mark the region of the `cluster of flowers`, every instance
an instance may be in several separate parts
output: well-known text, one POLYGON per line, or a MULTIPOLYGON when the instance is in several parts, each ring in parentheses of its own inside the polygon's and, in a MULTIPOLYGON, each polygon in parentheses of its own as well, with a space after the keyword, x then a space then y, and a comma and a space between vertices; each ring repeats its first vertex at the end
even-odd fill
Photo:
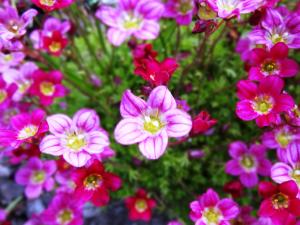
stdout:
MULTIPOLYGON (((285 92, 283 78, 295 76, 299 70, 297 63, 288 58, 289 49, 300 49, 300 12, 289 12, 285 7, 273 8, 278 1, 252 0, 168 0, 165 4, 158 0, 120 0, 116 7, 101 5, 95 15, 103 23, 108 26, 107 37, 111 44, 119 46, 132 36, 137 39, 150 40, 158 37, 160 28, 159 21, 162 17, 175 19, 178 25, 189 25, 196 14, 201 19, 196 23, 205 24, 209 22, 227 21, 248 13, 256 12, 260 14, 260 19, 246 39, 241 40, 237 49, 246 63, 249 74, 248 79, 238 82, 238 99, 236 115, 244 121, 256 120, 258 127, 270 127, 262 136, 262 144, 254 144, 249 147, 239 140, 230 145, 229 154, 233 159, 226 164, 226 172, 234 176, 239 176, 241 184, 250 189, 259 183, 258 191, 264 199, 258 213, 260 218, 256 219, 251 216, 251 207, 240 207, 230 198, 221 199, 213 189, 209 189, 190 205, 191 210, 190 218, 197 225, 228 225, 232 223, 253 224, 296 224, 296 217, 300 215, 299 189, 300 185, 300 144, 299 139, 300 113, 292 97, 285 92), (266 148, 276 148, 279 162, 273 165, 266 157, 266 148), (265 181, 259 182, 258 178, 257 174, 271 177, 278 185, 265 181), (262 44, 261 48, 254 47, 262 44)), ((63 74, 59 71, 44 71, 31 61, 25 61, 26 57, 39 59, 41 50, 55 57, 60 56, 68 44, 68 34, 71 30, 71 21, 62 21, 53 17, 46 18, 41 29, 31 31, 30 38, 34 49, 30 49, 23 38, 29 25, 38 12, 34 9, 27 10, 20 17, 15 7, 4 1, 0 11, 0 107, 1 111, 0 136, 0 144, 4 147, 3 154, 14 164, 23 164, 16 174, 15 179, 17 183, 25 187, 25 196, 30 199, 38 198, 44 192, 54 191, 55 195, 47 209, 37 215, 32 216, 26 225, 52 225, 83 224, 82 210, 85 203, 90 202, 96 206, 106 206, 111 198, 109 192, 118 190, 121 186, 121 180, 117 175, 106 171, 104 161, 114 156, 115 152, 110 147, 109 134, 100 126, 100 118, 93 109, 81 109, 71 118, 63 114, 47 115, 45 106, 53 105, 55 99, 67 95, 68 89, 62 84, 63 74), (47 154, 50 159, 40 159, 42 154, 47 154)), ((123 145, 137 144, 141 153, 145 158, 153 160, 160 158, 171 144, 169 138, 176 138, 179 144, 197 135, 206 133, 218 122, 205 111, 200 112, 193 120, 188 113, 189 109, 186 101, 174 98, 167 85, 179 65, 172 57, 159 62, 151 44, 137 44, 131 47, 135 69, 134 73, 149 83, 144 94, 147 101, 126 90, 121 98, 120 113, 123 119, 115 126, 114 137, 117 142, 123 145)), ((147 192, 139 188, 135 195, 125 199, 130 219, 150 221, 152 209, 156 206, 155 200, 148 197, 147 192)), ((35 5, 48 13, 71 5, 74 1, 44 0, 31 0, 35 5)), ((225 188, 228 192, 240 187, 237 183, 230 183, 225 188)), ((5 212, 0 210, 0 221, 5 219, 5 212)), ((181 224, 177 221, 171 221, 170 225, 181 224)))

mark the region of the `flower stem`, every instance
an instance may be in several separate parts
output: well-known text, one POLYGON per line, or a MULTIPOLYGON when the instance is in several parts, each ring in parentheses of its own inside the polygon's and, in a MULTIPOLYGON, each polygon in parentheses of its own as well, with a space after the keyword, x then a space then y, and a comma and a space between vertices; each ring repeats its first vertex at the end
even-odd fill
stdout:
POLYGON ((23 197, 21 196, 18 197, 11 202, 6 208, 5 210, 7 214, 7 215, 12 212, 21 201, 22 201, 23 197))

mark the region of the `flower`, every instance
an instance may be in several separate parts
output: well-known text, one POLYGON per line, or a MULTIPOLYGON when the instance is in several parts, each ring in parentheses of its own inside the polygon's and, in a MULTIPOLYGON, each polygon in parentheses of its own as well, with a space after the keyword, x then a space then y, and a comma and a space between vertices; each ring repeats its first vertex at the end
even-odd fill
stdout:
POLYGON ((130 197, 125 198, 125 204, 127 208, 129 211, 129 219, 133 221, 137 220, 150 221, 152 216, 152 209, 156 207, 156 201, 153 199, 149 198, 147 192, 143 189, 138 189, 135 195, 130 197))
POLYGON ((32 0, 33 3, 40 8, 46 11, 51 11, 67 7, 73 3, 75 1, 73 0, 32 0))
POLYGON ((288 77, 292 77, 296 75, 299 71, 299 67, 297 63, 293 60, 287 59, 288 55, 288 48, 285 44, 280 42, 276 44, 272 47, 270 51, 260 48, 253 49, 250 54, 250 59, 251 67, 249 73, 249 80, 255 80, 259 81, 263 79, 263 78, 267 76, 276 75, 283 78, 288 77))
POLYGON ((210 114, 206 111, 201 111, 193 120, 191 134, 192 136, 196 136, 196 135, 204 133, 214 126, 217 122, 217 120, 216 119, 212 119, 210 114))
POLYGON ((90 200, 94 205, 99 207, 108 204, 110 198, 109 195, 109 190, 114 191, 118 190, 121 186, 121 179, 113 173, 106 172, 104 167, 99 161, 95 161, 87 168, 81 168, 74 170, 72 177, 76 185, 74 192, 74 196, 75 195, 77 199, 80 199, 85 202, 90 200))
MULTIPOLYGON (((237 225, 253 225, 253 224, 256 220, 255 218, 251 216, 252 207, 248 206, 242 206, 244 207, 240 207, 240 211, 239 216, 232 220, 230 224, 237 225)), ((264 225, 263 224, 260 224, 260 225, 264 225)), ((264 224, 265 225, 267 225, 268 224, 264 224)))
POLYGON ((0 75, 0 109, 4 109, 8 107, 10 105, 12 98, 13 95, 17 89, 17 85, 15 84, 11 84, 7 85, 6 83, 0 75))
POLYGON ((271 149, 277 149, 277 156, 279 160, 284 162, 288 162, 287 156, 287 152, 289 151, 293 151, 292 148, 294 148, 298 146, 298 144, 297 140, 298 140, 300 136, 300 130, 296 128, 294 128, 288 125, 282 125, 284 126, 279 126, 270 131, 265 132, 262 136, 262 143, 267 147, 271 149))
POLYGON ((22 100, 23 96, 27 93, 32 83, 32 73, 39 68, 34 63, 30 62, 27 62, 22 65, 21 65, 19 69, 9 69, 5 70, 5 73, 3 73, 3 79, 8 85, 12 84, 16 84, 18 89, 15 92, 12 98, 14 101, 18 101, 22 100))
POLYGON ((236 16, 240 17, 240 14, 247 14, 253 12, 257 9, 262 6, 265 1, 263 0, 206 0, 207 4, 217 13, 219 17, 226 19, 226 18, 230 18, 236 16))
POLYGON ((56 225, 82 225, 83 223, 82 211, 83 207, 83 202, 82 202, 75 198, 72 194, 66 193, 58 193, 52 200, 49 206, 43 213, 43 221, 47 221, 47 224, 56 225))
POLYGON ((96 17, 102 21, 102 22, 110 27, 107 33, 108 39, 113 45, 117 46, 121 45, 124 41, 132 35, 139 39, 146 40, 154 39, 158 36, 160 28, 158 21, 162 15, 164 11, 164 7, 162 3, 158 0, 136 0, 132 1, 120 0, 116 9, 105 5, 101 6, 96 13, 96 17))
POLYGON ((56 114, 48 117, 47 121, 49 125, 49 130, 51 134, 45 137, 40 144, 40 148, 41 152, 57 156, 63 155, 63 157, 67 162, 76 167, 81 167, 85 165, 91 157, 92 154, 100 154, 109 144, 109 140, 107 134, 100 129, 99 118, 95 111, 90 109, 81 109, 76 113, 72 119, 65 115, 61 114, 56 114))
POLYGON ((249 149, 247 147, 245 143, 240 141, 237 141, 230 144, 229 149, 229 154, 233 159, 227 162, 225 168, 226 173, 230 174, 234 176, 239 176, 241 182, 244 186, 248 188, 253 187, 258 183, 258 178, 257 174, 264 176, 269 176, 270 174, 271 162, 266 159, 266 149, 264 145, 259 145, 255 144, 251 145, 249 149))
POLYGON ((175 59, 169 58, 167 58, 161 62, 156 61, 158 60, 152 59, 144 59, 142 65, 135 68, 134 73, 142 77, 142 78, 150 83, 155 86, 164 85, 166 85, 175 71, 177 69, 178 65, 175 59))
POLYGON ((227 182, 224 186, 223 188, 224 192, 231 194, 232 197, 234 198, 238 198, 242 196, 243 192, 243 187, 242 183, 238 180, 232 180, 234 181, 227 182))
POLYGON ((279 124, 281 120, 280 115, 281 112, 286 112, 290 110, 294 107, 294 102, 293 98, 289 95, 285 93, 281 93, 284 86, 284 82, 279 77, 275 76, 268 76, 262 80, 258 85, 248 80, 243 80, 239 82, 237 86, 238 90, 237 95, 240 100, 237 104, 236 109, 236 113, 239 118, 243 120, 248 121, 256 119, 256 123, 259 127, 268 126, 272 124, 279 124))
POLYGON ((29 91, 31 95, 38 96, 42 105, 47 106, 52 104, 54 99, 58 97, 62 97, 66 95, 66 91, 65 87, 61 84, 63 78, 63 74, 59 71, 55 71, 45 72, 42 70, 36 70, 32 75, 33 83, 29 91))
POLYGON ((45 119, 46 114, 42 109, 37 109, 29 113, 21 113, 17 115, 12 117, 10 121, 11 129, 5 128, 7 129, 0 129, 0 144, 4 146, 11 146, 14 148, 18 148, 21 144, 26 142, 31 143, 34 138, 38 138, 44 133, 48 131, 48 125, 45 119))
POLYGON ((300 124, 300 110, 298 106, 298 105, 295 104, 295 105, 292 109, 288 111, 286 115, 285 115, 288 122, 290 124, 293 126, 298 126, 299 128, 300 124))
MULTIPOLYGON (((262 217, 271 217, 273 224, 284 224, 290 216, 295 222, 295 216, 300 216, 300 200, 296 198, 298 191, 298 187, 294 181, 288 181, 276 186, 271 183, 272 182, 262 181, 259 185, 259 193, 264 199, 259 208, 258 215, 262 217)), ((289 224, 295 224, 294 222, 289 224)))
POLYGON ((191 210, 190 215, 190 219, 197 225, 209 225, 214 224, 216 225, 229 224, 229 221, 237 217, 239 213, 239 208, 237 204, 233 200, 228 198, 220 199, 217 193, 212 189, 208 189, 205 193, 201 195, 198 199, 190 203, 190 208, 191 210))
POLYGON ((151 92, 147 102, 140 98, 132 94, 131 90, 126 90, 121 100, 120 111, 123 118, 117 125, 114 132, 115 139, 121 144, 128 145, 139 143, 139 149, 144 156, 149 159, 158 159, 166 150, 168 142, 168 137, 182 137, 188 134, 192 126, 191 118, 187 113, 177 108, 175 100, 166 86, 158 86, 151 92))
POLYGON ((22 36, 26 33, 26 27, 32 22, 33 18, 37 15, 37 11, 34 9, 30 9, 26 11, 19 17, 18 13, 16 9, 10 6, 7 6, 3 8, 0 8, 0 39, 7 40, 11 40, 14 38, 18 38, 22 36))
POLYGON ((48 36, 43 37, 43 49, 44 49, 49 53, 55 56, 59 56, 61 55, 63 50, 67 45, 68 41, 67 39, 63 37, 61 33, 57 31, 54 31, 51 37, 46 37, 48 36))
POLYGON ((179 25, 189 25, 192 21, 193 16, 194 12, 195 4, 193 0, 168 0, 165 5, 165 11, 164 15, 165 17, 174 18, 179 25))
POLYGON ((5 53, 0 52, 0 72, 4 73, 5 71, 6 70, 12 67, 19 65, 24 59, 25 58, 25 54, 21 52, 17 52, 5 53))
POLYGON ((56 165, 55 161, 51 160, 43 161, 41 160, 37 157, 31 157, 25 166, 18 170, 15 177, 16 183, 21 185, 26 186, 25 191, 25 193, 26 197, 30 199, 37 198, 41 195, 43 188, 47 191, 51 191, 53 189, 54 185, 54 180, 51 176, 55 173, 56 169, 56 165))
POLYGON ((269 48, 280 42, 284 43, 290 48, 300 48, 300 34, 299 36, 300 29, 300 25, 299 21, 300 17, 298 13, 291 13, 288 15, 283 15, 279 9, 267 9, 264 17, 261 21, 260 25, 254 28, 249 34, 249 38, 257 44, 265 45, 269 48))
POLYGON ((140 44, 133 49, 132 54, 133 55, 134 63, 135 67, 139 67, 144 65, 143 61, 146 59, 147 60, 156 59, 156 58, 158 54, 157 52, 153 50, 153 48, 152 44, 140 44))

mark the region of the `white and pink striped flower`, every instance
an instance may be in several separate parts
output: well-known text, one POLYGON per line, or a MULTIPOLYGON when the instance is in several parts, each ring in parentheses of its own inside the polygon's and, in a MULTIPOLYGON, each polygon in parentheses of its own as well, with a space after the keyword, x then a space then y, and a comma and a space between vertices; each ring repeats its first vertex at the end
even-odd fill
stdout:
POLYGON ((51 135, 46 136, 42 141, 40 145, 40 150, 44 153, 50 154, 56 156, 62 156, 67 162, 76 167, 83 167, 91 158, 93 154, 98 154, 104 151, 105 147, 109 146, 109 139, 107 134, 100 126, 100 121, 98 116, 94 110, 86 109, 81 109, 76 113, 72 119, 65 115, 61 114, 56 114, 47 118, 51 135))
POLYGON ((164 86, 157 86, 151 93, 147 102, 136 96, 129 90, 125 91, 122 98, 120 109, 121 114, 123 118, 118 124, 115 129, 115 138, 120 144, 129 145, 139 143, 139 149, 144 156, 149 159, 157 159, 163 155, 167 147, 168 141, 168 137, 176 137, 174 138, 182 137, 188 134, 192 127, 192 123, 190 115, 183 111, 177 108, 176 102, 169 90, 164 86))

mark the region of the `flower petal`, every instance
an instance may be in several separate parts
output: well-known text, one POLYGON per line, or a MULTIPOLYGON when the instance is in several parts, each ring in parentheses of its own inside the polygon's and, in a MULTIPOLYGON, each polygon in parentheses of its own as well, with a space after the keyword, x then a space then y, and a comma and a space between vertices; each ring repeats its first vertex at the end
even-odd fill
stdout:
POLYGON ((188 134, 190 131, 192 127, 192 121, 190 115, 183 111, 178 109, 174 109, 167 111, 164 115, 165 119, 167 123, 167 133, 169 137, 182 137, 188 134))
POLYGON ((141 115, 142 112, 146 110, 147 106, 146 102, 142 99, 134 95, 130 90, 126 90, 123 95, 122 98, 120 108, 120 112, 123 118, 124 117, 135 117, 141 115))
POLYGON ((248 121, 252 120, 258 117, 258 113, 254 111, 253 107, 251 102, 247 100, 243 100, 239 102, 238 102, 236 106, 236 114, 239 118, 243 120, 248 121))
POLYGON ((95 110, 87 109, 81 109, 75 114, 73 118, 73 122, 74 126, 84 131, 89 132, 98 128, 99 128, 100 124, 99 125, 100 121, 99 118, 95 110))
POLYGON ((71 129, 72 121, 68 116, 61 114, 57 114, 47 117, 47 121, 49 126, 49 130, 52 134, 59 135, 64 134, 71 129))
POLYGON ((65 152, 63 155, 63 157, 67 162, 75 167, 80 167, 84 166, 91 157, 90 155, 84 152, 77 152, 79 153, 73 152, 65 152))
POLYGON ((258 183, 258 177, 256 173, 252 172, 253 173, 242 173, 240 176, 240 180, 243 185, 248 188, 250 188, 256 186, 258 183))
POLYGON ((104 133, 100 131, 93 131, 89 133, 88 147, 85 150, 90 153, 100 153, 104 151, 104 148, 108 146, 109 145, 109 141, 108 136, 104 133))
POLYGON ((271 169, 271 177, 275 182, 280 184, 281 183, 291 180, 290 173, 292 172, 292 168, 288 165, 284 163, 279 162, 279 163, 274 164, 272 168, 271 169))
POLYGON ((163 86, 159 86, 152 90, 147 102, 149 106, 154 109, 158 109, 163 112, 165 112, 169 110, 177 108, 176 107, 176 102, 170 91, 169 91, 167 87, 163 86))
POLYGON ((60 139, 57 137, 53 135, 49 135, 42 139, 42 140, 39 147, 40 147, 40 151, 44 153, 56 156, 58 156, 62 155, 65 151, 65 150, 61 145, 60 139))

